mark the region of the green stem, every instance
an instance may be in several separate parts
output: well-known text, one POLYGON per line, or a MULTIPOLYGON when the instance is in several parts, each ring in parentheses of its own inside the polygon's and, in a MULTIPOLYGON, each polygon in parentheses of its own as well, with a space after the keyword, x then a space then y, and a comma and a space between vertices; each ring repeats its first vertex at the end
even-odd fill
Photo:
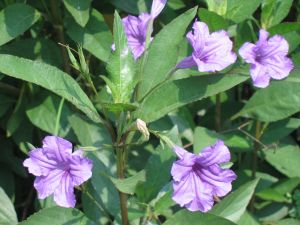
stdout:
POLYGON ((221 95, 219 92, 216 96, 216 100, 215 113, 215 130, 218 132, 222 131, 221 130, 221 95))
MULTIPOLYGON (((52 22, 54 27, 56 31, 58 42, 63 43, 61 44, 65 45, 65 41, 63 24, 62 17, 60 11, 59 5, 57 0, 51 0, 50 4, 52 17, 52 22)), ((69 60, 67 50, 63 47, 61 47, 61 53, 62 53, 64 69, 66 73, 70 74, 71 68, 69 64, 69 60)))
POLYGON ((259 142, 261 135, 261 122, 259 121, 256 122, 255 133, 255 137, 256 141, 254 143, 253 155, 252 168, 252 178, 254 179, 256 178, 257 164, 258 164, 257 161, 258 160, 257 153, 259 149, 260 145, 259 146, 259 142))
MULTIPOLYGON (((124 161, 124 148, 120 148, 118 147, 116 148, 117 158, 117 174, 119 179, 123 179, 125 178, 124 173, 125 166, 124 161)), ((120 202, 121 212, 122 221, 122 225, 127 225, 129 224, 128 219, 127 199, 127 198, 126 194, 118 190, 120 202)))
POLYGON ((57 136, 59 132, 60 124, 59 125, 61 116, 63 105, 65 100, 63 97, 60 102, 58 110, 55 124, 54 135, 56 135, 57 136))
MULTIPOLYGON (((255 179, 256 177, 257 168, 258 164, 258 158, 257 153, 259 149, 260 145, 259 145, 261 134, 261 122, 259 121, 256 122, 255 133, 255 137, 254 146, 252 158, 252 178, 255 179)), ((250 211, 253 212, 254 212, 255 195, 253 195, 251 200, 250 203, 250 211)))

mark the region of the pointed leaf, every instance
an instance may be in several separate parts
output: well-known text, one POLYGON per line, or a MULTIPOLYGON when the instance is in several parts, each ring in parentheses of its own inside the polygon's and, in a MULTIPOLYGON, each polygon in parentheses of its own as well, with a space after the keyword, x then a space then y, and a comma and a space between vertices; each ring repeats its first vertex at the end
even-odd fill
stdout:
POLYGON ((215 206, 211 212, 213 214, 218 216, 223 217, 234 222, 238 221, 245 211, 248 204, 254 192, 256 186, 258 182, 258 179, 251 181, 243 185, 238 189, 226 197, 219 203, 215 206))
POLYGON ((92 103, 74 79, 69 75, 60 70, 55 67, 41 62, 29 60, 10 55, 0 54, 0 72, 12 77, 27 81, 36 84, 45 88, 59 95, 69 101, 75 106, 83 112, 90 118, 96 122, 100 122, 100 118, 98 113, 92 103))
POLYGON ((99 59, 105 62, 108 60, 111 51, 112 39, 112 35, 105 21, 103 16, 96 9, 92 9, 91 15, 89 20, 85 27, 82 27, 73 21, 69 21, 66 23, 67 33, 70 38, 81 45, 85 49, 99 59))
POLYGON ((142 99, 151 89, 160 83, 167 78, 168 74, 175 68, 177 60, 178 54, 178 46, 182 41, 188 26, 194 17, 197 11, 197 7, 189 10, 183 14, 179 16, 170 23, 163 28, 154 38, 153 42, 151 43, 145 64, 141 74, 141 82, 139 86, 138 95, 138 99, 142 99))
POLYGON ((4 224, 11 225, 17 224, 18 221, 16 213, 14 209, 14 207, 11 201, 2 188, 0 186, 0 203, 1 201, 0 210, 0 224, 4 224))
POLYGON ((16 3, 18 4, 14 4, 10 5, 4 9, 0 12, 0 45, 2 45, 20 35, 33 25, 39 18, 40 17, 40 13, 38 11, 26 4, 16 3))
POLYGON ((46 208, 36 213, 31 216, 26 220, 18 224, 21 225, 32 225, 51 224, 55 225, 62 224, 75 224, 90 225, 94 225, 94 222, 93 222, 86 217, 82 212, 77 209, 68 208, 64 208, 55 206, 55 207, 46 208))
POLYGON ((204 225, 234 225, 236 224, 228 220, 209 213, 191 212, 190 212, 186 210, 180 210, 180 211, 176 213, 169 219, 163 224, 166 225, 181 225, 186 224, 193 225, 191 224, 204 225))
POLYGON ((75 20, 80 26, 84 27, 87 23, 89 19, 89 13, 91 2, 91 0, 76 0, 78 1, 70 0, 63 0, 63 2, 68 11, 69 11, 75 20))
POLYGON ((140 118, 146 122, 151 122, 160 118, 175 109, 187 104, 216 94, 227 90, 248 79, 248 76, 238 74, 233 72, 233 74, 219 75, 211 75, 192 77, 182 79, 178 80, 170 81, 162 85, 147 96, 141 104, 139 111, 137 113, 137 117, 140 118))
POLYGON ((110 80, 115 86, 115 92, 116 92, 113 96, 115 103, 127 103, 129 102, 135 86, 136 82, 135 78, 136 70, 134 60, 130 49, 127 44, 127 40, 122 21, 120 17, 117 12, 115 12, 114 25, 114 36, 115 50, 112 54, 108 63, 107 68, 110 75, 110 80))

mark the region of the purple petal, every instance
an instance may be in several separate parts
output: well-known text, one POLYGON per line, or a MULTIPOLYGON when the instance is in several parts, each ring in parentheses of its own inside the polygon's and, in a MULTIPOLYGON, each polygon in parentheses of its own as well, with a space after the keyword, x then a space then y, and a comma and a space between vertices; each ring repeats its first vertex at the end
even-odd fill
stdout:
POLYGON ((183 206, 191 201, 195 198, 195 194, 191 185, 191 181, 190 179, 191 173, 186 176, 185 179, 179 182, 173 182, 173 187, 174 193, 173 191, 172 199, 181 206, 183 206))
POLYGON ((75 197, 73 187, 74 189, 72 178, 69 173, 64 173, 63 177, 61 179, 60 185, 57 187, 54 193, 54 201, 60 206, 65 207, 74 208, 76 203, 76 199, 75 197))
POLYGON ((220 71, 232 64, 236 61, 237 57, 235 53, 231 52, 224 56, 211 56, 205 59, 205 61, 203 61, 197 58, 193 55, 193 57, 196 62, 198 67, 198 71, 203 72, 213 72, 220 71))
POLYGON ((185 206, 188 210, 193 211, 200 211, 205 212, 211 209, 213 205, 213 201, 212 190, 210 186, 202 182, 200 178, 193 172, 191 172, 188 177, 187 175, 185 179, 185 180, 181 182, 173 182, 173 186, 174 192, 172 198, 173 200, 182 206, 185 206))
POLYGON ((46 176, 42 176, 36 177, 36 178, 34 182, 34 186, 36 189, 38 193, 38 197, 39 199, 43 199, 54 193, 55 189, 59 186, 62 178, 64 174, 64 171, 59 169, 54 169, 46 176))
POLYGON ((92 175, 92 165, 93 167, 92 161, 84 157, 83 158, 83 154, 81 150, 78 150, 73 153, 71 158, 70 160, 69 171, 70 175, 72 178, 73 182, 73 186, 78 186, 89 179, 92 175))
POLYGON ((156 18, 161 12, 165 6, 167 2, 167 0, 153 0, 151 10, 151 16, 154 18, 156 18))
POLYGON ((259 38, 258 42, 259 44, 262 43, 266 42, 269 36, 269 34, 266 30, 260 29, 259 34, 259 38))
POLYGON ((193 37, 190 32, 189 34, 188 32, 187 37, 190 43, 191 43, 194 50, 197 54, 201 54, 205 45, 205 41, 209 36, 209 31, 208 27, 205 23, 201 22, 195 21, 193 25, 193 37))
MULTIPOLYGON (((175 182, 176 181, 180 181, 184 179, 192 170, 192 165, 188 165, 180 163, 181 160, 177 160, 179 161, 174 162, 171 169, 171 174, 175 182)), ((194 164, 193 162, 192 164, 194 164)))
POLYGON ((237 178, 235 174, 232 170, 228 169, 224 169, 220 168, 221 167, 217 165, 213 165, 205 168, 201 168, 201 169, 197 171, 198 176, 200 177, 203 182, 210 184, 213 188, 214 193, 212 194, 222 197, 229 193, 231 190, 231 182, 237 178))
POLYGON ((72 153, 72 143, 62 138, 55 136, 48 136, 44 138, 43 143, 43 148, 49 158, 59 162, 63 162, 67 161, 67 157, 72 153))
POLYGON ((255 49, 255 45, 251 43, 247 42, 244 44, 243 44, 239 50, 239 55, 246 61, 244 62, 251 63, 256 63, 255 57, 256 57, 254 49, 255 49))
POLYGON ((184 69, 185 68, 190 68, 196 66, 197 66, 197 65, 192 56, 188 56, 190 57, 187 57, 177 64, 176 68, 184 69))
POLYGON ((260 88, 264 88, 268 86, 270 81, 270 77, 267 73, 266 66, 264 66, 258 63, 254 64, 252 64, 250 69, 250 73, 253 83, 253 85, 260 88))
POLYGON ((206 167, 215 164, 219 164, 229 162, 231 157, 230 154, 229 150, 225 144, 224 146, 224 142, 220 140, 218 140, 215 145, 204 148, 199 154, 198 158, 197 159, 197 163, 201 165, 206 167))
POLYGON ((23 164, 26 167, 28 167, 29 173, 30 173, 36 176, 47 175, 53 169, 57 167, 57 163, 53 160, 48 159, 41 148, 37 148, 29 152, 29 158, 24 161, 23 164))
POLYGON ((293 64, 292 60, 286 57, 282 57, 276 56, 278 57, 273 57, 265 60, 263 61, 267 64, 266 66, 268 75, 274 79, 279 80, 283 79, 288 76, 291 71, 293 68, 293 64))

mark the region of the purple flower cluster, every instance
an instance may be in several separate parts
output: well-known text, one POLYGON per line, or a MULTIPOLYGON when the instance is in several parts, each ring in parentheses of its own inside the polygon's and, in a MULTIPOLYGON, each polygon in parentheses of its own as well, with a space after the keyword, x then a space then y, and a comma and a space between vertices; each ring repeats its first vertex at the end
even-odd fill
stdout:
POLYGON ((223 197, 231 191, 232 187, 231 182, 236 179, 235 173, 229 169, 222 169, 220 165, 230 161, 230 154, 229 149, 225 146, 223 142, 219 140, 215 145, 204 148, 198 155, 193 154, 177 146, 174 147, 174 151, 179 159, 173 163, 171 171, 173 179, 173 188, 174 190, 172 199, 179 204, 191 211, 199 211, 206 212, 211 209, 214 203, 214 196, 223 197))
POLYGON ((39 199, 44 199, 54 193, 54 200, 59 206, 66 207, 75 207, 76 201, 73 189, 89 179, 92 175, 92 161, 84 157, 82 151, 78 150, 72 153, 72 144, 68 141, 56 136, 48 136, 43 139, 43 148, 37 148, 29 152, 29 158, 24 161, 23 165, 28 168, 30 173, 36 176, 34 183, 34 186, 37 190, 39 199))

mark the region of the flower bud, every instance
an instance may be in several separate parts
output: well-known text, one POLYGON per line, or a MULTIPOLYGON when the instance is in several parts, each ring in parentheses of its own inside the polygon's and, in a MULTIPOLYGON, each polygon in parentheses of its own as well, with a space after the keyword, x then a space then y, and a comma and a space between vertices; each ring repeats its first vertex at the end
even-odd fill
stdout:
POLYGON ((150 133, 149 132, 146 124, 143 120, 139 119, 136 120, 136 125, 137 129, 141 132, 146 139, 149 140, 150 133))

